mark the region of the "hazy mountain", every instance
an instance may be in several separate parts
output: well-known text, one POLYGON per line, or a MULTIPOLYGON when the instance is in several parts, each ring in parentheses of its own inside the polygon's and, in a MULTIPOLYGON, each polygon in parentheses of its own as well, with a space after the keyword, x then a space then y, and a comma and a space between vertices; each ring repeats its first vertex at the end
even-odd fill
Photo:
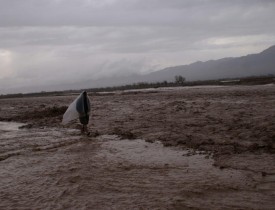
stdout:
POLYGON ((199 61, 188 65, 170 67, 144 75, 133 75, 125 77, 118 77, 106 78, 98 80, 91 80, 72 85, 75 89, 77 87, 86 88, 101 87, 121 85, 129 84, 139 82, 160 82, 165 80, 168 81, 174 81, 175 75, 181 75, 189 81, 198 80, 205 80, 214 79, 231 78, 251 76, 258 76, 262 75, 275 74, 275 45, 259 53, 240 57, 232 58, 224 58, 217 60, 211 60, 203 62, 199 61))
POLYGON ((121 85, 134 83, 139 82, 147 82, 170 81, 174 81, 174 77, 177 75, 181 75, 189 81, 196 80, 207 80, 212 79, 231 78, 251 76, 258 76, 262 75, 275 74, 275 45, 259 53, 240 57, 232 58, 225 58, 217 60, 211 60, 204 62, 199 61, 189 65, 185 65, 170 67, 148 74, 144 75, 133 75, 126 77, 117 77, 107 78, 96 80, 83 81, 78 84, 73 84, 74 88, 79 87, 83 88, 96 87, 101 87, 121 85))
POLYGON ((189 65, 185 65, 170 67, 148 74, 144 75, 133 75, 125 77, 116 77, 106 78, 95 80, 88 80, 64 86, 62 86, 66 89, 71 89, 88 88, 101 87, 122 85, 135 83, 140 82, 157 82, 166 80, 167 81, 174 81, 175 75, 181 75, 189 81, 198 80, 205 80, 214 79, 231 78, 251 76, 258 76, 262 75, 275 74, 275 45, 257 54, 252 54, 245 56, 233 58, 224 58, 217 60, 211 60, 204 62, 199 61, 189 65))
MULTIPOLYGON (((198 80, 205 80, 214 79, 231 78, 251 76, 258 76, 262 75, 275 74, 275 45, 257 54, 251 54, 246 56, 233 58, 225 58, 217 60, 211 60, 204 62, 199 61, 189 65, 185 65, 170 67, 144 75, 137 75, 137 74, 125 77, 116 76, 94 80, 93 79, 89 79, 78 81, 71 83, 46 86, 35 88, 38 92, 42 90, 47 91, 80 89, 102 87, 107 87, 129 84, 140 82, 149 82, 174 81, 175 75, 181 75, 189 81, 198 80)), ((26 87, 19 90, 16 89, 12 92, 33 92, 34 87, 26 87)))
POLYGON ((212 60, 204 62, 199 61, 188 65, 177 66, 173 67, 169 67, 159 71, 154 72, 145 76, 143 80, 149 81, 153 81, 174 80, 174 75, 180 75, 184 76, 188 80, 204 80, 213 79, 230 78, 250 76, 255 76, 271 74, 275 74, 275 45, 271 47, 258 54, 253 54, 241 57, 233 58, 225 58, 217 60, 212 60))

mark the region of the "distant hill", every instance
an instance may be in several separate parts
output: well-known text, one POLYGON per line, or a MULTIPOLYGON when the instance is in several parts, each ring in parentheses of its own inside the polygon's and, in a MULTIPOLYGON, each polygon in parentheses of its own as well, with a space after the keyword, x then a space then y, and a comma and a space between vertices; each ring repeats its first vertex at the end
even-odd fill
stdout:
POLYGON ((33 92, 33 90, 41 91, 39 90, 50 91, 84 89, 102 87, 109 87, 144 82, 159 82, 166 81, 170 82, 174 81, 176 75, 181 75, 186 78, 187 81, 204 80, 231 78, 254 76, 259 76, 271 74, 275 75, 275 45, 257 54, 251 54, 246 56, 231 58, 224 58, 217 60, 211 60, 204 62, 199 61, 188 65, 185 65, 170 67, 144 75, 140 75, 136 74, 125 77, 118 76, 114 76, 107 78, 96 79, 89 78, 85 80, 75 81, 71 83, 63 83, 49 86, 31 87, 24 87, 10 91, 13 92, 33 92))
POLYGON ((207 80, 212 79, 231 78, 253 76, 258 76, 271 74, 275 74, 275 45, 271 47, 258 54, 253 54, 241 57, 231 58, 225 58, 217 60, 211 60, 204 62, 196 62, 189 65, 184 65, 166 68, 149 74, 144 76, 143 81, 161 81, 165 80, 169 81, 174 80, 175 75, 180 75, 184 76, 187 80, 191 81, 196 80, 207 80))
MULTIPOLYGON (((204 80, 220 79, 227 78, 232 78, 254 76, 261 76, 265 75, 274 74, 275 76, 275 45, 257 54, 251 54, 246 56, 231 58, 224 58, 217 60, 211 60, 204 62, 199 61, 188 65, 185 65, 170 67, 157 71, 144 75, 133 75, 126 77, 119 77, 105 78, 97 80, 91 80, 84 82, 82 82, 81 86, 82 88, 91 87, 89 88, 100 87, 113 86, 129 84, 140 82, 161 82, 165 80, 168 81, 174 81, 176 75, 181 75, 186 78, 187 81, 204 80)), ((80 86, 80 84, 75 84, 73 87, 80 86)))

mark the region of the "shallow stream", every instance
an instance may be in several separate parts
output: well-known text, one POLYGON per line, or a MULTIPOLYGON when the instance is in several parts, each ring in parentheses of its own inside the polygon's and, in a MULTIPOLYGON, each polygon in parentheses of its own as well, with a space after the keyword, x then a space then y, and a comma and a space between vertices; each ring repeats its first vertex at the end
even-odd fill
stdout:
POLYGON ((245 206, 257 207, 258 202, 264 200, 272 204, 271 198, 263 194, 255 195, 258 193, 249 191, 254 183, 255 175, 242 171, 226 169, 222 170, 213 166, 213 160, 207 155, 194 154, 189 156, 190 151, 171 147, 164 147, 160 142, 148 143, 141 139, 131 140, 120 140, 116 135, 104 135, 94 138, 80 135, 78 130, 68 129, 47 128, 19 129, 23 124, 8 122, 0 122, 0 205, 0 209, 105 209, 180 209, 184 208, 229 209, 245 206))

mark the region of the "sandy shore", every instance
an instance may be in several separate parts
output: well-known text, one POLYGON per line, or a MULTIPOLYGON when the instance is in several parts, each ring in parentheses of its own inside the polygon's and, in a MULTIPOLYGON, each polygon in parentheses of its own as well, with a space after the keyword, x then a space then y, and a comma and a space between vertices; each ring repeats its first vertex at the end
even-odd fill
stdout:
POLYGON ((90 95, 92 106, 91 121, 89 127, 93 136, 85 137, 79 135, 77 122, 65 127, 60 124, 64 111, 76 96, 65 96, 7 99, 0 100, 0 121, 26 123, 25 128, 14 131, 9 128, 5 130, 2 124, 0 164, 5 169, 1 171, 1 186, 6 186, 0 190, 2 203, 0 207, 7 209, 20 207, 41 209, 51 207, 58 209, 67 208, 102 209, 110 208, 153 209, 272 209, 275 204, 273 200, 275 193, 275 85, 257 86, 200 87, 121 92, 90 95), (51 193, 61 200, 47 199, 51 193), (17 190, 22 188, 29 189, 21 195, 17 190), (25 194, 32 193, 26 198, 17 198, 25 194), (40 189, 45 189, 36 196, 35 192, 40 189), (49 185, 49 192, 43 186, 49 185), (36 199, 37 203, 31 203, 32 199, 36 199), (158 146, 161 142, 164 146, 158 146))

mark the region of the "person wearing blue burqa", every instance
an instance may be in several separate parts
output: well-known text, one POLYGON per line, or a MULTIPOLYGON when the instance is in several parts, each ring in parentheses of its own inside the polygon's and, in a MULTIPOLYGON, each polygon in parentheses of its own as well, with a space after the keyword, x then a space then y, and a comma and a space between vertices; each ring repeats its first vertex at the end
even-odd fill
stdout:
POLYGON ((78 118, 80 122, 82 125, 81 132, 89 134, 88 129, 89 117, 91 109, 90 106, 90 100, 88 96, 86 91, 84 91, 72 102, 64 114, 63 117, 62 123, 65 124, 69 123, 69 122, 78 118))

